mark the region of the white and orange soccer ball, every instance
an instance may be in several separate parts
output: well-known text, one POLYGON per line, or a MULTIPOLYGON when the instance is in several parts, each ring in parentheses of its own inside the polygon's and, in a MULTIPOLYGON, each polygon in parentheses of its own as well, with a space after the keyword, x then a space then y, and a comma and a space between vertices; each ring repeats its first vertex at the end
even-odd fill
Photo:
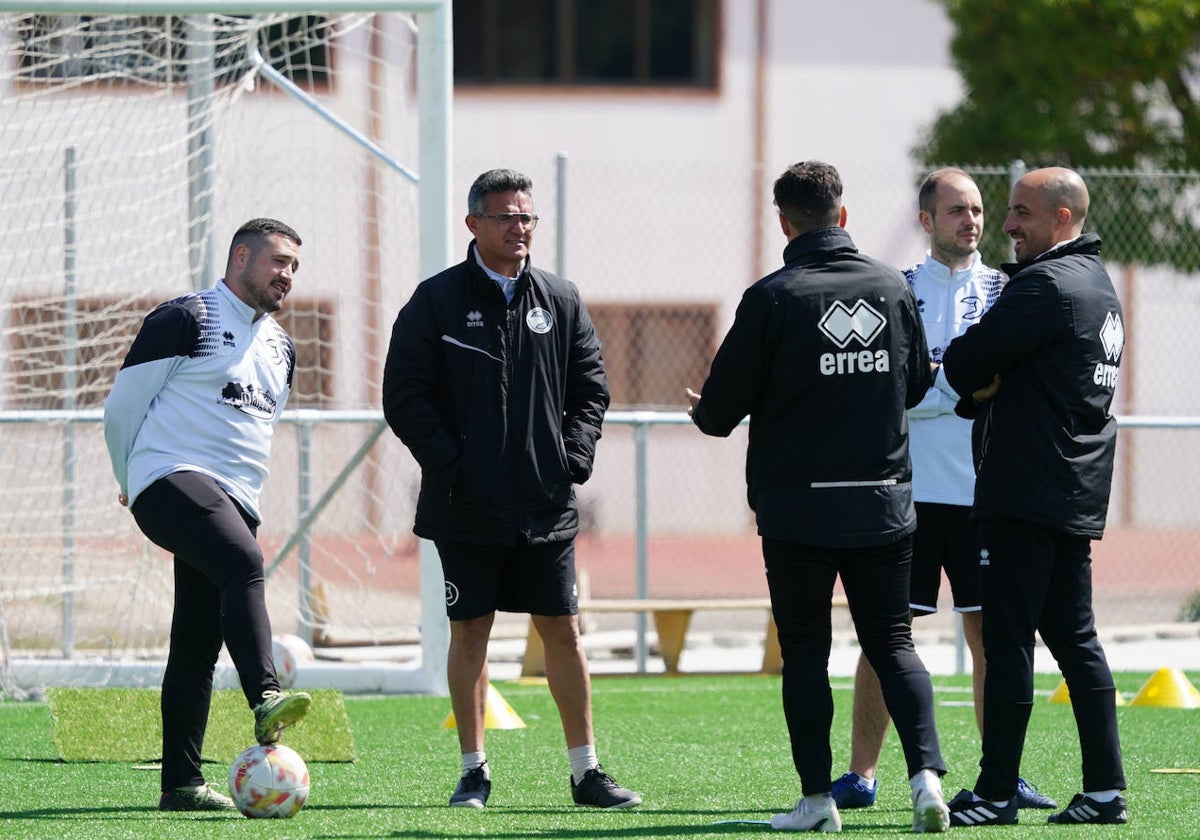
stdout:
POLYGON ((306 642, 296 635, 288 634, 277 634, 272 636, 272 651, 278 679, 281 688, 292 688, 295 684, 299 669, 308 663, 315 661, 313 651, 306 642))
POLYGON ((249 818, 290 818, 300 810, 308 798, 310 786, 308 769, 300 755, 290 748, 280 744, 251 746, 236 758, 230 770, 229 787, 233 801, 240 812, 249 818))

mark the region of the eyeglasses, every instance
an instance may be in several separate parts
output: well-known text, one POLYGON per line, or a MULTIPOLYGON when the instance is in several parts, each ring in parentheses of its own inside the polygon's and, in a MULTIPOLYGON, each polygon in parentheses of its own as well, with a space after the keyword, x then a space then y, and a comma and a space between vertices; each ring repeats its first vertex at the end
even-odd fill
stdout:
POLYGON ((532 230, 536 227, 540 217, 534 214, 522 213, 502 213, 500 214, 472 214, 479 218, 488 219, 493 221, 500 225, 506 226, 518 223, 532 230))

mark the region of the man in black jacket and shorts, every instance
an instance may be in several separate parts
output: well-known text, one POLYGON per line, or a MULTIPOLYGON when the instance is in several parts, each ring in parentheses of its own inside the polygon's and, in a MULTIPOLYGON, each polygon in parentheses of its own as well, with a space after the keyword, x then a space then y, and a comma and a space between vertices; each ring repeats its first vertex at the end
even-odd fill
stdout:
POLYGON ((758 281, 744 293, 733 324, 716 355, 701 394, 686 390, 694 422, 705 434, 727 436, 749 414, 750 423, 746 470, 749 502, 756 515, 783 661, 783 707, 803 794, 792 811, 772 817, 772 828, 793 831, 839 831, 842 821, 830 792, 832 700, 827 670, 831 643, 831 598, 840 575, 862 649, 874 667, 904 749, 912 791, 914 832, 943 832, 949 824, 939 778, 945 773, 936 732, 930 676, 913 647, 908 614, 912 534, 915 529, 906 411, 921 400, 932 382, 926 342, 913 292, 900 271, 859 253, 846 230, 840 174, 829 164, 811 161, 790 166, 773 185, 781 230, 787 238, 783 268, 758 281))
POLYGON ((1018 769, 1032 707, 1035 630, 1055 657, 1070 693, 1082 753, 1083 789, 1049 823, 1126 823, 1125 777, 1117 729, 1115 684, 1094 627, 1090 543, 1104 534, 1118 426, 1110 412, 1124 344, 1123 310, 1100 256, 1099 236, 1081 233, 1089 205, 1087 186, 1076 172, 1058 166, 1030 171, 1013 186, 1004 230, 1013 240, 1017 264, 1002 266, 1011 278, 992 309, 945 350, 944 374, 961 399, 959 413, 974 417, 978 471, 972 517, 978 522, 986 670, 981 770, 973 791, 962 790, 949 805, 956 827, 1017 823, 1018 769))
POLYGON ((599 342, 576 285, 531 265, 529 253, 536 224, 530 179, 510 169, 483 172, 470 188, 466 224, 473 236, 464 261, 421 283, 395 321, 384 372, 383 406, 386 419, 423 471, 413 532, 436 543, 443 569, 450 630, 448 682, 460 742, 462 773, 449 805, 483 809, 491 792, 491 774, 484 750, 485 708, 488 685, 487 647, 496 611, 528 612, 544 643, 547 681, 558 708, 567 743, 573 803, 604 808, 626 808, 640 804, 641 796, 618 785, 598 763, 593 734, 589 671, 579 632, 574 546, 579 520, 574 488, 589 478, 609 394, 599 342))

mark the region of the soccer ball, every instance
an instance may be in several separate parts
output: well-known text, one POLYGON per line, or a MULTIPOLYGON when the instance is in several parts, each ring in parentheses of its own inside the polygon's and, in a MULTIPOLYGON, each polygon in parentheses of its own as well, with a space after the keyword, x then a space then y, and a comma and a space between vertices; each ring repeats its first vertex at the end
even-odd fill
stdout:
POLYGON ((248 818, 291 818, 302 808, 309 794, 309 773, 305 763, 298 753, 285 745, 253 745, 236 758, 229 773, 229 786, 232 798, 238 810, 248 818))
POLYGON ((272 649, 277 675, 281 688, 292 688, 295 684, 298 671, 302 664, 314 661, 315 657, 310 647, 300 637, 289 634, 277 634, 272 637, 272 649))

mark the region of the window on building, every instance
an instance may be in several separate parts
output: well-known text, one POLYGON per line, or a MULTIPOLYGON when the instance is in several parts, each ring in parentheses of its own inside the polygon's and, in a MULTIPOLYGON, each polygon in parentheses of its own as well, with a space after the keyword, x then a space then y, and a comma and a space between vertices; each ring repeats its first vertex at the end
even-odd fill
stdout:
MULTIPOLYGON (((76 299, 72 304, 61 298, 21 299, 10 304, 5 332, 7 336, 7 406, 17 409, 101 408, 142 320, 161 300, 91 297, 76 299)), ((289 299, 286 311, 276 317, 293 338, 298 356, 288 408, 325 408, 333 401, 334 303, 325 299, 289 299)))
MULTIPOLYGON (((17 17, 12 26, 20 44, 19 79, 25 82, 62 82, 86 79, 118 79, 157 85, 186 84, 189 58, 189 32, 185 17, 149 16, 59 15, 40 14, 17 17)), ((254 34, 265 61, 298 84, 310 86, 327 83, 330 58, 325 16, 297 15, 267 26, 254 34)), ((249 70, 245 41, 245 22, 250 16, 213 16, 202 36, 211 43, 218 87, 242 78, 249 70)))
POLYGON ((61 298, 20 299, 11 304, 5 331, 7 335, 8 406, 18 409, 38 409, 97 408, 102 406, 130 343, 145 315, 155 304, 149 300, 83 298, 70 303, 61 298))
POLYGON ((716 305, 689 303, 588 303, 588 309, 600 339, 614 408, 681 408, 682 388, 687 385, 698 389, 707 376, 715 345, 716 305))
POLYGON ((457 85, 675 86, 715 88, 719 9, 720 0, 455 0, 453 9, 455 39, 454 72, 457 85))
POLYGON ((328 408, 333 406, 335 395, 333 390, 335 354, 335 305, 328 299, 289 299, 284 309, 275 314, 276 319, 293 340, 297 355, 291 394, 288 406, 294 408, 328 408))

